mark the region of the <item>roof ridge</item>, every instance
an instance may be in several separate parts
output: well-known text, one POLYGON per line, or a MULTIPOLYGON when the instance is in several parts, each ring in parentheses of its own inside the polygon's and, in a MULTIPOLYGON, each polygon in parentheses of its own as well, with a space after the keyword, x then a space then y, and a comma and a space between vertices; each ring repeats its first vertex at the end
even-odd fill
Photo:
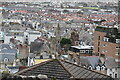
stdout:
POLYGON ((72 77, 74 77, 73 74, 71 74, 67 68, 62 64, 60 59, 57 59, 58 61, 61 65, 71 76, 72 77))

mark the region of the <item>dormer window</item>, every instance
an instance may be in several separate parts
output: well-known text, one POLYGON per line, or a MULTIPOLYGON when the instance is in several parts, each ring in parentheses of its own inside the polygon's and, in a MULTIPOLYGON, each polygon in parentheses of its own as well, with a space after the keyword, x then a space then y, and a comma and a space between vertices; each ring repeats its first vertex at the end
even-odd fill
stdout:
POLYGON ((92 70, 93 69, 92 66, 89 66, 88 69, 92 70))
POLYGON ((108 42, 109 40, 109 38, 105 37, 104 37, 103 41, 108 42))
POLYGON ((101 70, 105 70, 107 68, 103 65, 101 68, 101 70))
POLYGON ((100 70, 100 67, 99 64, 96 68, 96 70, 100 70))
POLYGON ((4 62, 8 62, 9 61, 8 58, 4 58, 4 62))

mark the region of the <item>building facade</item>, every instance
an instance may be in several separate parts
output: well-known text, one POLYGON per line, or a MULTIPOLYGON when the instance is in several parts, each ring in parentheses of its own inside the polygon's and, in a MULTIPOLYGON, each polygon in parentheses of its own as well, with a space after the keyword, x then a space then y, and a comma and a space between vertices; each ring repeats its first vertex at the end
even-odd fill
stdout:
POLYGON ((108 28, 102 27, 98 27, 95 29, 94 38, 94 47, 93 52, 97 55, 101 56, 108 57, 110 56, 114 58, 116 62, 120 62, 120 58, 119 60, 120 56, 120 31, 119 33, 117 28, 108 28))
POLYGON ((8 66, 13 66, 14 61, 15 61, 17 56, 16 56, 18 52, 17 51, 16 49, 12 48, 11 48, 9 44, 0 44, 0 68, 3 69, 7 69, 8 66))
POLYGON ((27 31, 23 32, 25 31, 15 30, 17 31, 13 30, 8 31, 10 32, 5 32, 4 37, 4 43, 9 44, 10 43, 10 39, 13 38, 20 41, 22 43, 29 44, 30 46, 31 42, 33 42, 36 38, 41 36, 41 32, 37 31, 27 31))
POLYGON ((104 62, 107 69, 107 75, 108 75, 114 78, 120 78, 120 76, 117 75, 119 75, 120 67, 119 69, 120 61, 120 33, 118 29, 116 28, 101 27, 97 27, 95 30, 94 35, 94 47, 93 51, 95 54, 96 55, 104 58, 104 62))

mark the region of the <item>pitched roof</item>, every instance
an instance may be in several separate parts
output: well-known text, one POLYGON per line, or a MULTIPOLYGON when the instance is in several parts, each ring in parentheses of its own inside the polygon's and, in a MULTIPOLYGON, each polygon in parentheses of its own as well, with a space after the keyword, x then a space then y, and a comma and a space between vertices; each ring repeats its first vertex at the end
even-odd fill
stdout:
POLYGON ((0 44, 0 53, 12 53, 16 54, 17 53, 17 49, 11 48, 9 44, 0 44))
POLYGON ((30 52, 33 53, 37 51, 40 51, 42 48, 44 43, 40 42, 31 42, 30 48, 30 52))
POLYGON ((56 78, 61 80, 62 79, 67 79, 71 77, 71 74, 64 68, 60 62, 61 61, 59 61, 55 59, 53 60, 47 61, 39 64, 31 67, 25 70, 19 72, 17 73, 21 75, 30 76, 31 75, 36 76, 40 74, 47 75, 48 78, 56 77, 56 78))
POLYGON ((5 49, 3 48, 10 49, 11 49, 9 45, 10 44, 0 44, 0 49, 5 49))
POLYGON ((50 78, 54 77, 58 80, 66 80, 70 78, 80 78, 78 79, 83 78, 112 78, 108 76, 97 72, 95 72, 91 70, 89 70, 80 66, 66 61, 56 59, 52 59, 54 60, 51 60, 38 64, 24 70, 17 73, 15 73, 19 75, 32 76, 30 75, 36 76, 40 74, 45 75, 47 75, 48 78, 50 78))
POLYGON ((115 62, 114 58, 109 56, 109 57, 106 58, 105 62, 105 66, 108 68, 118 67, 119 66, 118 63, 115 62))
POLYGON ((97 56, 90 56, 82 57, 82 55, 80 59, 81 63, 82 64, 87 65, 91 65, 94 69, 96 66, 97 65, 100 63, 100 58, 97 56))

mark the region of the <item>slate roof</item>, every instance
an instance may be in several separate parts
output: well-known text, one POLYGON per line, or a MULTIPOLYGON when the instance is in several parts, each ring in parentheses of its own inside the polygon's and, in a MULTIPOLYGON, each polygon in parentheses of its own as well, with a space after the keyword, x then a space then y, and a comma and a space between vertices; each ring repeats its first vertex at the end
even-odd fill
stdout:
POLYGON ((11 64, 13 61, 14 61, 16 53, 17 53, 17 49, 15 49, 11 48, 9 44, 0 44, 0 62, 4 62, 4 60, 6 57, 11 64))
POLYGON ((5 49, 3 48, 11 49, 9 45, 10 44, 0 44, 0 49, 5 49))
POLYGON ((91 65, 93 68, 94 70, 96 66, 100 63, 101 63, 99 56, 88 56, 84 57, 82 55, 80 59, 81 63, 82 64, 87 65, 91 65))
POLYGON ((10 55, 12 54, 0 54, 0 62, 4 62, 4 59, 7 58, 8 59, 8 63, 12 63, 13 62, 15 58, 15 54, 10 55))
POLYGON ((27 76, 32 76, 30 75, 35 76, 36 76, 40 74, 45 75, 47 75, 48 78, 50 78, 54 77, 58 80, 67 80, 71 78, 77 78, 79 79, 86 78, 86 79, 91 78, 112 78, 108 76, 97 72, 95 72, 91 70, 89 70, 80 66, 66 61, 56 59, 52 59, 54 60, 51 60, 38 64, 26 69, 21 71, 15 74, 27 76))
POLYGON ((0 44, 0 53, 17 53, 17 51, 18 50, 11 48, 9 44, 0 44))
POLYGON ((118 63, 115 62, 114 58, 109 56, 109 58, 108 56, 106 60, 105 61, 105 66, 108 68, 112 68, 119 67, 118 63))
POLYGON ((17 52, 17 50, 15 49, 4 49, 0 51, 0 53, 12 53, 16 54, 17 52))
POLYGON ((40 42, 32 42, 30 46, 30 51, 31 53, 38 52, 42 49, 44 43, 40 42))

